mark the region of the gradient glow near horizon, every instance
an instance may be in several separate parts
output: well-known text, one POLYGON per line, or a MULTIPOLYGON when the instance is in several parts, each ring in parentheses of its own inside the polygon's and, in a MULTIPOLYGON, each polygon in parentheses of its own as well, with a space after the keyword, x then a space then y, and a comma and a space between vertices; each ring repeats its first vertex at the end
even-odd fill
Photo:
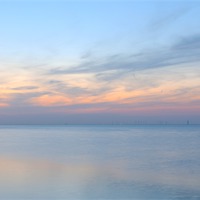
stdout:
POLYGON ((89 123, 132 122, 136 120, 156 121, 160 120, 169 121, 182 121, 189 119, 196 123, 200 123, 200 38, 200 2, 194 1, 94 1, 0 1, 0 22, 1 26, 0 43, 0 123, 70 123, 89 123))

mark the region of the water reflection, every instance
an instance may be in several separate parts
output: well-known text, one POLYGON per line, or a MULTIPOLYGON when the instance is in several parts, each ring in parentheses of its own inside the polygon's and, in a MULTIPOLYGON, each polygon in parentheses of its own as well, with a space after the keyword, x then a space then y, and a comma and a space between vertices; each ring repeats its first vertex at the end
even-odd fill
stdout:
POLYGON ((106 135, 105 128, 63 128, 59 129, 55 128, 26 128, 22 127, 17 129, 4 129, 0 134, 0 199, 138 199, 200 199, 200 149, 199 151, 200 140, 198 134, 200 127, 188 131, 180 127, 166 129, 158 128, 147 129, 146 127, 136 127, 106 128, 106 135))
POLYGON ((147 199, 151 197, 158 198, 164 198, 172 192, 176 187, 174 198, 176 197, 177 193, 183 197, 188 195, 188 193, 193 196, 194 194, 199 195, 200 181, 200 175, 186 174, 178 172, 174 174, 164 171, 141 170, 131 169, 128 163, 107 163, 107 165, 97 165, 90 163, 62 163, 42 160, 9 158, 1 157, 0 160, 0 197, 8 198, 57 198, 81 198, 79 199, 103 197, 104 198, 134 198, 147 199))

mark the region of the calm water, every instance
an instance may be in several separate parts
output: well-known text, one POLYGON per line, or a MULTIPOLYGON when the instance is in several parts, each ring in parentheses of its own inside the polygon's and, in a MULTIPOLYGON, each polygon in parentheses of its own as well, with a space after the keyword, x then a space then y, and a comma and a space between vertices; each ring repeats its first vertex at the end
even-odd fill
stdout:
POLYGON ((0 126, 0 199, 138 199, 136 200, 145 199, 200 199, 200 126, 194 125, 184 126, 155 126, 150 126, 0 126))

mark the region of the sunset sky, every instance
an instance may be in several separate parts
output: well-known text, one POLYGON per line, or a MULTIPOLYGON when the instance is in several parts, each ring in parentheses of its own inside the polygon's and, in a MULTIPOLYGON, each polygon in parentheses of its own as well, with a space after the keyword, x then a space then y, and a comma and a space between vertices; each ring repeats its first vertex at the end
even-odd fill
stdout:
POLYGON ((200 1, 194 1, 87 1, 38 1, 20 1, 0 1, 0 124, 56 124, 75 123, 79 124, 92 123, 146 123, 185 123, 188 119, 193 123, 200 123, 200 1))

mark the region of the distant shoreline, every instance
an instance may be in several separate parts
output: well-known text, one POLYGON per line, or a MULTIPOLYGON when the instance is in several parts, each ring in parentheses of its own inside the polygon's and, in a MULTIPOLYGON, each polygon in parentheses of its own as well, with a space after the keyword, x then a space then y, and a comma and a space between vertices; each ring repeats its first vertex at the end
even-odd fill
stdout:
POLYGON ((183 124, 179 123, 173 124, 155 124, 151 123, 153 124, 0 124, 0 126, 193 126, 200 125, 200 123, 183 124))

